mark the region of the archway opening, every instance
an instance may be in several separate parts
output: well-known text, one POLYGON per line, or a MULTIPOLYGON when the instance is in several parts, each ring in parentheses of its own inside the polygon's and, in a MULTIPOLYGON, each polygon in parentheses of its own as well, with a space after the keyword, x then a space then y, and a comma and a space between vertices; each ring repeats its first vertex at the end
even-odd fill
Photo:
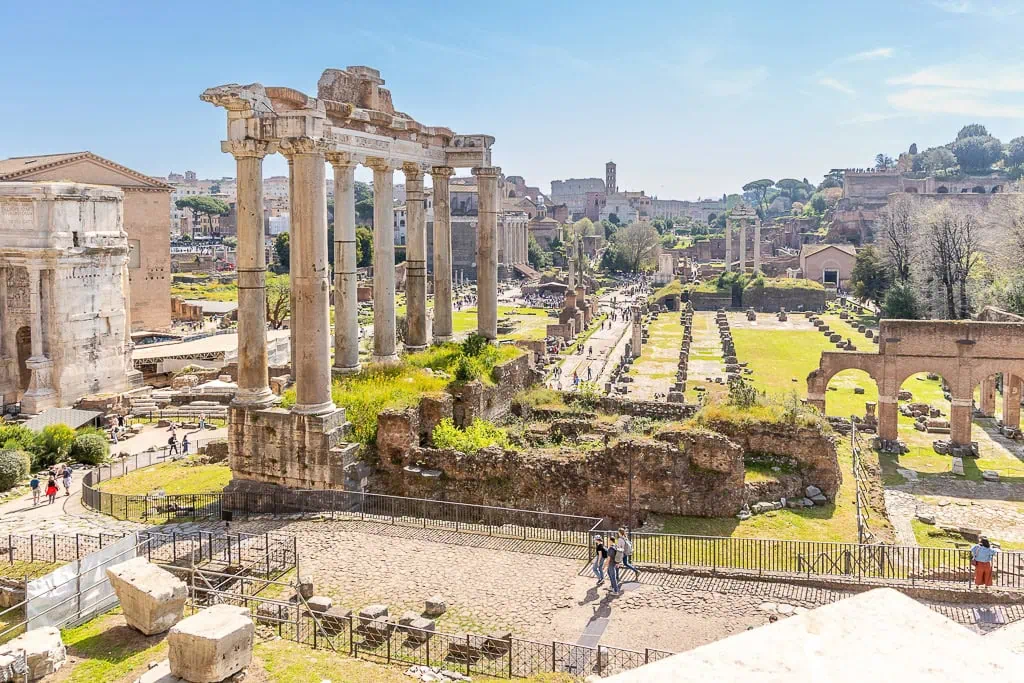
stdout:
POLYGON ((979 194, 985 194, 986 192, 984 187, 979 185, 972 188, 971 192, 979 194))
POLYGON ((903 467, 916 472, 930 474, 948 472, 951 466, 949 457, 936 452, 933 445, 936 440, 949 440, 951 436, 951 397, 948 384, 940 374, 932 372, 919 372, 910 375, 899 385, 898 402, 898 430, 900 439, 907 445, 909 452, 900 458, 903 467))
POLYGON ((846 369, 837 373, 830 378, 825 391, 825 412, 827 416, 841 417, 847 419, 856 416, 864 420, 869 413, 877 419, 878 388, 875 381, 867 372, 857 369, 846 369), (869 408, 865 405, 870 402, 875 404, 875 408, 869 408))
POLYGON ((936 192, 939 194, 945 194, 949 192, 949 189, 945 186, 941 186, 937 188, 936 192))

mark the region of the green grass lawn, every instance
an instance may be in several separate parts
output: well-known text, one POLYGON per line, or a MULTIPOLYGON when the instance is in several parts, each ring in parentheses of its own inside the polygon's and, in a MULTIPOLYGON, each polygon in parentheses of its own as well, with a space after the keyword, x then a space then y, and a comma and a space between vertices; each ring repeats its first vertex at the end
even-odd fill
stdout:
POLYGON ((82 659, 69 670, 61 670, 60 679, 73 683, 92 683, 96 681, 110 681, 133 680, 146 670, 148 662, 161 660, 166 657, 167 647, 164 634, 147 637, 127 626, 118 609, 91 620, 82 626, 62 631, 62 639, 70 655, 82 659))
POLYGON ((187 459, 175 462, 167 462, 131 472, 124 476, 102 482, 97 488, 110 493, 133 495, 145 495, 156 489, 163 489, 167 495, 202 493, 220 491, 229 483, 232 477, 230 468, 225 465, 189 465, 187 459))
MULTIPOLYGON (((917 544, 924 547, 945 548, 968 550, 974 545, 973 541, 967 539, 957 532, 944 530, 937 526, 926 524, 914 518, 911 522, 917 544)), ((1003 550, 1019 550, 1024 549, 1024 543, 1003 541, 990 537, 991 541, 998 543, 1003 550)))

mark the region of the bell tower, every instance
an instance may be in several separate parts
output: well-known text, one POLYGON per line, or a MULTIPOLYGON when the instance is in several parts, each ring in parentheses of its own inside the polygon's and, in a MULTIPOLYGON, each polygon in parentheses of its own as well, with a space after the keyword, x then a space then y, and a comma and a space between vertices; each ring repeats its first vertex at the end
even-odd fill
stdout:
POLYGON ((606 163, 606 194, 609 196, 617 192, 616 177, 616 166, 614 162, 610 161, 606 163))

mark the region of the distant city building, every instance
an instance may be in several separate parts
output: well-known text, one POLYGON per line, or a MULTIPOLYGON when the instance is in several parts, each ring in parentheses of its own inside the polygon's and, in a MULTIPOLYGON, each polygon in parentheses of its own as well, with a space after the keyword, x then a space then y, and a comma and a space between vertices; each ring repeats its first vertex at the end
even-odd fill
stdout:
POLYGON ((606 182, 600 178, 588 178, 574 179, 556 180, 551 181, 551 201, 555 204, 565 204, 573 215, 579 214, 581 216, 585 213, 587 204, 587 195, 594 192, 606 193, 606 182))

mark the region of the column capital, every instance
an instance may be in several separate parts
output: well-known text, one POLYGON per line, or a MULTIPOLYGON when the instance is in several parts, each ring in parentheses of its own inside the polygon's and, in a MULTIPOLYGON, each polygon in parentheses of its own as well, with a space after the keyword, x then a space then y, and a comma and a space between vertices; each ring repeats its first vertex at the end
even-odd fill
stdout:
POLYGON ((475 167, 471 169, 472 175, 480 177, 492 177, 497 178, 501 173, 501 167, 489 166, 487 167, 475 167))
POLYGON ((404 162, 401 168, 407 180, 421 180, 424 174, 423 170, 417 163, 411 162, 404 162))
POLYGON ((335 168, 341 168, 345 169, 350 168, 355 168, 359 163, 349 152, 343 152, 332 151, 324 153, 326 160, 335 168))
POLYGON ((385 172, 398 170, 402 166, 394 164, 391 160, 379 157, 366 157, 365 165, 375 171, 385 172))
POLYGON ((231 154, 235 159, 248 158, 262 158, 277 151, 277 143, 273 142, 251 139, 244 139, 242 140, 229 140, 221 142, 221 146, 222 152, 231 154))
POLYGON ((326 141, 306 136, 300 136, 298 137, 292 137, 282 138, 280 142, 280 151, 287 157, 291 157, 298 154, 326 154, 330 149, 329 145, 326 141))
POLYGON ((455 173, 455 169, 451 167, 447 166, 436 166, 431 168, 430 173, 434 177, 452 177, 455 173))

